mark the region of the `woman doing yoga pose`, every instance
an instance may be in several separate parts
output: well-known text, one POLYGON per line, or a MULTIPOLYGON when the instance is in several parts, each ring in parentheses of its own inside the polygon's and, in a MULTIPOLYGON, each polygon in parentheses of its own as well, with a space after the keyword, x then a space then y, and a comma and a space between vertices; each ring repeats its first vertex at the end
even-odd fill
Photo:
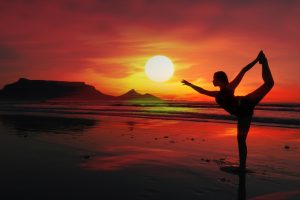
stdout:
POLYGON ((230 114, 236 116, 238 121, 237 128, 237 137, 239 153, 239 159, 240 163, 239 168, 239 172, 246 172, 246 167, 247 149, 246 140, 247 136, 250 126, 252 118, 254 108, 274 86, 274 82, 268 63, 267 59, 261 50, 256 59, 243 68, 235 78, 229 83, 226 73, 222 71, 214 72, 213 82, 214 86, 220 87, 220 91, 208 91, 185 80, 181 80, 183 84, 189 86, 198 92, 207 96, 214 97, 217 103, 230 114), (262 66, 262 76, 264 83, 258 88, 254 91, 245 96, 234 96, 234 91, 241 81, 246 72, 252 68, 258 61, 262 66))

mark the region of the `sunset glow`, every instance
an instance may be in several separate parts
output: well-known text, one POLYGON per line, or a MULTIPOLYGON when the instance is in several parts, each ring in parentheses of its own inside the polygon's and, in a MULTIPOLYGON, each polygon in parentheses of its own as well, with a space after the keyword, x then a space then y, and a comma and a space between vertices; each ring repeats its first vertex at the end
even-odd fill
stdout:
MULTIPOLYGON (((181 84, 180 80, 185 79, 208 90, 217 90, 211 82, 214 72, 221 70, 226 72, 231 81, 241 69, 255 58, 261 49, 266 53, 276 83, 272 93, 268 94, 263 101, 300 102, 300 94, 293 91, 300 91, 300 84, 298 80, 300 61, 300 50, 299 1, 253 1, 189 1, 183 0, 173 1, 169 0, 159 1, 140 1, 130 0, 125 2, 116 0, 108 1, 69 1, 2 1, 0 9, 0 67, 0 87, 13 82, 20 78, 74 81, 83 81, 96 87, 99 91, 111 95, 120 95, 131 89, 136 89, 142 93, 150 93, 165 99, 200 101, 213 101, 213 99, 198 94, 181 84), (171 58, 176 70, 172 78, 165 82, 154 82, 145 75, 145 63, 154 55, 166 55, 171 58)), ((247 73, 236 91, 236 95, 245 95, 254 90, 262 84, 261 65, 257 65, 247 73)))
POLYGON ((300 30, 300 0, 80 0, 0 0, 0 117, 1 199, 79 199, 136 199, 155 200, 178 199, 255 200, 300 199, 300 30))

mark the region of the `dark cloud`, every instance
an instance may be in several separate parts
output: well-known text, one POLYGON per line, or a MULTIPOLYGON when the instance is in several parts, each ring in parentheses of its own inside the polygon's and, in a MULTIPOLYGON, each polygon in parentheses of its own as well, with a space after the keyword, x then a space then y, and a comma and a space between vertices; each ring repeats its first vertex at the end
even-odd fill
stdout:
POLYGON ((20 58, 21 57, 19 53, 14 49, 8 46, 4 45, 1 45, 0 43, 0 61, 12 61, 20 58))

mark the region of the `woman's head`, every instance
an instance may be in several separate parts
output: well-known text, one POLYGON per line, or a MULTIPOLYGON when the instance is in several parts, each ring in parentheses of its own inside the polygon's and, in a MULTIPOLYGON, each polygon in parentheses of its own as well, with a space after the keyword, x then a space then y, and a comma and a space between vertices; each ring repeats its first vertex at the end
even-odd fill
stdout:
POLYGON ((223 71, 218 71, 214 73, 213 82, 214 86, 226 86, 228 83, 228 78, 225 72, 223 71))

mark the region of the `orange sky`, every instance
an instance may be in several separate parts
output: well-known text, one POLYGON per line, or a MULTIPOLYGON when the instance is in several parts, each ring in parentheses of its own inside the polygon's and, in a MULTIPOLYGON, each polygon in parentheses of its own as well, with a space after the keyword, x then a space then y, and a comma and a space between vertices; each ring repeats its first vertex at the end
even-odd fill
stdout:
MULTIPOLYGON (((66 0, 56 1, 20 1, 1 1, 0 14, 0 87, 8 83, 16 81, 19 77, 26 77, 32 79, 83 81, 94 86, 103 93, 114 95, 120 95, 133 88, 142 93, 151 93, 164 98, 182 100, 211 100, 180 84, 182 78, 211 90, 215 89, 211 82, 214 71, 222 70, 226 72, 231 80, 241 68, 253 60, 261 48, 266 52, 275 81, 275 87, 264 101, 300 102, 300 84, 298 80, 300 61, 300 2, 275 0, 271 1, 238 1, 234 0, 224 1, 167 0, 129 0, 125 1, 117 0, 104 1, 99 0, 73 1, 66 0), (148 79, 143 71, 146 60, 155 55, 167 55, 175 64, 175 74, 170 80, 164 83, 155 83, 148 79)), ((246 76, 236 92, 237 95, 243 95, 253 90, 262 83, 261 72, 261 66, 257 65, 246 76)))

